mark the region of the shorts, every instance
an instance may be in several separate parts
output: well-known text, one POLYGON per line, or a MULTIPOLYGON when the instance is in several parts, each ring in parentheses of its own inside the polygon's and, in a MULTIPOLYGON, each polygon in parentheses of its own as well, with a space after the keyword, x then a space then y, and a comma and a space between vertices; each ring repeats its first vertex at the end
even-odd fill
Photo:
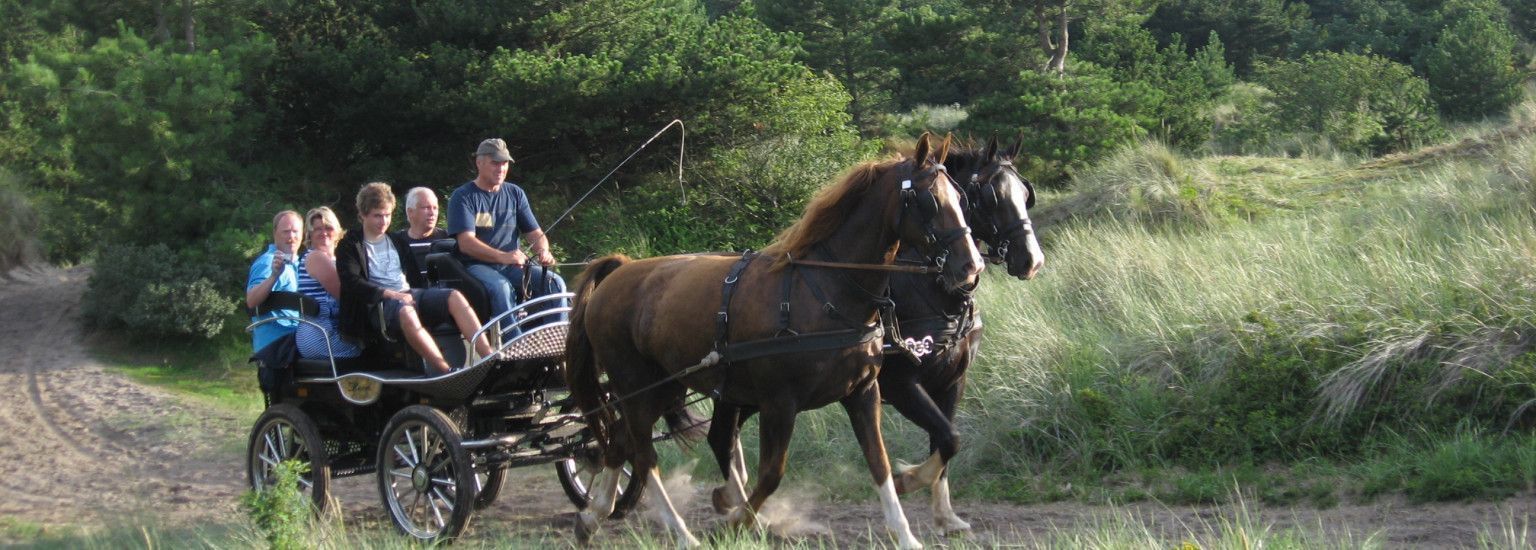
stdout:
MULTIPOLYGON (((408 293, 412 295, 419 320, 422 326, 430 330, 439 325, 453 322, 448 304, 452 289, 440 288, 431 288, 427 289, 410 289, 408 293)), ((381 304, 386 334, 395 339, 404 338, 399 319, 399 312, 405 306, 401 301, 385 299, 381 304)))

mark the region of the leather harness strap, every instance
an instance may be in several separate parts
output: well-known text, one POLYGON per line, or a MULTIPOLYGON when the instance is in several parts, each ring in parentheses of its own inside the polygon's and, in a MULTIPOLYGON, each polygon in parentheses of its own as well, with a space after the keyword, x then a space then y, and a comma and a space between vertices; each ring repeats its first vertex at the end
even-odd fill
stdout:
MULTIPOLYGON (((801 334, 789 329, 790 312, 789 305, 795 269, 787 270, 784 277, 782 301, 779 310, 779 332, 773 337, 763 339, 733 343, 728 341, 729 318, 729 307, 735 292, 735 288, 747 266, 758 257, 758 253, 748 250, 733 265, 723 282, 721 307, 717 313, 715 351, 719 353, 722 364, 781 354, 843 349, 867 343, 883 337, 885 331, 880 324, 856 324, 852 328, 801 334)), ((824 309, 844 322, 849 322, 825 300, 819 288, 807 282, 816 298, 824 303, 824 309)))

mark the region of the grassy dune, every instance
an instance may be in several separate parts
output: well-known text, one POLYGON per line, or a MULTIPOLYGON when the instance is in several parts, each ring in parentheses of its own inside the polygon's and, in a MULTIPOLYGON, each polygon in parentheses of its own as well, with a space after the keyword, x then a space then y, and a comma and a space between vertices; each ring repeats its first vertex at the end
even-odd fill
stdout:
MULTIPOLYGON (((1038 214, 1048 267, 1036 281, 1018 282, 990 272, 979 294, 987 332, 981 360, 973 366, 961 420, 964 449, 955 466, 958 494, 1023 501, 1069 498, 1195 502, 1224 500, 1234 479, 1268 502, 1309 501, 1320 505, 1400 491, 1420 500, 1496 497, 1536 486, 1536 258, 1536 117, 1517 115, 1511 125, 1470 129, 1456 142, 1383 159, 1214 157, 1189 159, 1154 143, 1128 149, 1079 177, 1074 193, 1044 197, 1038 214)), ((801 418, 790 477, 810 476, 834 494, 866 494, 867 478, 842 413, 833 408, 801 418)), ((926 453, 926 438, 905 420, 887 419, 887 439, 894 456, 915 462, 926 453)))

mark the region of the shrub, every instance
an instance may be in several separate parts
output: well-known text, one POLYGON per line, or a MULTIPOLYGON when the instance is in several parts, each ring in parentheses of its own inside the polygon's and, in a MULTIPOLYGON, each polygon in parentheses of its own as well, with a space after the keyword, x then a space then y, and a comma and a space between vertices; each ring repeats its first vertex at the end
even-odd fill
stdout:
POLYGON ((1427 47, 1423 53, 1423 66, 1433 99, 1446 117, 1456 119, 1470 119, 1501 115, 1521 98, 1520 76, 1515 69, 1514 49, 1516 38, 1504 22, 1497 22, 1481 11, 1470 11, 1450 24, 1440 32, 1433 45, 1427 47))
POLYGON ((1443 137, 1445 133, 1438 120, 1426 81, 1414 75, 1409 67, 1378 56, 1323 52, 1304 56, 1300 61, 1282 61, 1261 65, 1258 71, 1258 81, 1274 92, 1275 119, 1280 130, 1317 133, 1325 136, 1337 146, 1349 152, 1379 154, 1402 150, 1443 137))
POLYGON ((1043 184, 1064 185, 1071 174, 1119 147, 1147 134, 1146 128, 1158 125, 1153 108, 1162 103, 1165 94, 1141 81, 1116 82, 1109 71, 1087 63, 1076 63, 1065 76, 1028 71, 1021 72, 1018 81, 1001 92, 977 99, 961 128, 979 134, 1013 135, 1023 131, 1024 150, 1032 153, 1019 162, 1032 178, 1043 184))
POLYGON ((299 478, 308 468, 307 464, 295 461, 284 461, 275 467, 276 484, 264 490, 248 492, 242 496, 241 503, 256 527, 264 536, 273 550, 303 549, 313 547, 305 535, 310 531, 309 526, 310 511, 309 500, 300 489, 299 478))
POLYGON ((83 314, 88 323, 101 328, 122 327, 148 336, 190 336, 210 338, 222 330, 224 321, 236 304, 218 291, 222 287, 210 280, 211 266, 191 263, 162 244, 145 246, 127 245, 105 247, 101 252, 83 298, 83 314))
POLYGON ((0 241, 0 276, 4 274, 14 267, 26 264, 33 260, 36 254, 32 231, 36 226, 37 219, 31 204, 14 183, 14 176, 7 171, 0 170, 0 233, 11 237, 0 241))

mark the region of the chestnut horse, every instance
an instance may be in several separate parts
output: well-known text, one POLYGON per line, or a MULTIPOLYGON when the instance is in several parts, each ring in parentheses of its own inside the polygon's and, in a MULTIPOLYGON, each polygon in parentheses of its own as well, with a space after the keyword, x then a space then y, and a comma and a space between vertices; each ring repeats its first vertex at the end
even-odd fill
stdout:
POLYGON ((740 482, 732 486, 743 505, 730 517, 733 523, 750 525, 781 481, 797 413, 839 402, 848 414, 882 504, 886 526, 904 548, 921 548, 902 512, 879 429, 879 392, 876 379, 881 362, 880 305, 889 304, 887 282, 899 247, 915 246, 928 258, 943 258, 941 280, 951 289, 973 286, 983 263, 961 211, 962 198, 942 166, 949 140, 932 151, 925 133, 912 158, 863 163, 811 200, 803 217, 757 256, 683 255, 634 260, 615 255, 595 261, 575 280, 576 297, 567 340, 567 378, 573 398, 583 411, 603 452, 603 470, 592 483, 593 502, 578 515, 578 537, 585 541, 612 510, 622 466, 631 462, 634 474, 647 476, 646 488, 668 527, 683 545, 697 544, 663 490, 652 439, 652 427, 661 416, 677 409, 688 388, 759 410, 762 436, 758 483, 748 497, 740 482))
MULTIPOLYGON (((955 408, 963 393, 966 373, 980 346, 981 321, 970 289, 951 289, 930 277, 907 273, 893 273, 889 282, 904 345, 912 352, 887 354, 878 377, 882 398, 929 434, 931 457, 921 465, 901 471, 895 480, 898 493, 924 486, 931 488, 933 519, 941 532, 967 531, 971 526, 954 513, 948 491, 947 464, 960 448, 954 420, 955 408)), ((965 190, 965 215, 976 239, 990 246, 990 261, 1007 263, 1008 273, 1024 281, 1034 277, 1044 260, 1027 211, 1034 204, 1033 188, 1012 165, 1021 144, 1000 151, 994 137, 985 149, 969 147, 949 152, 946 164, 965 190)), ((733 468, 737 477, 746 478, 745 464, 738 441, 740 426, 756 411, 732 403, 716 401, 708 439, 722 473, 729 479, 733 468)), ((726 513, 741 505, 728 486, 714 489, 715 510, 726 513)), ((906 248, 898 256, 898 263, 921 263, 926 260, 906 248)))

